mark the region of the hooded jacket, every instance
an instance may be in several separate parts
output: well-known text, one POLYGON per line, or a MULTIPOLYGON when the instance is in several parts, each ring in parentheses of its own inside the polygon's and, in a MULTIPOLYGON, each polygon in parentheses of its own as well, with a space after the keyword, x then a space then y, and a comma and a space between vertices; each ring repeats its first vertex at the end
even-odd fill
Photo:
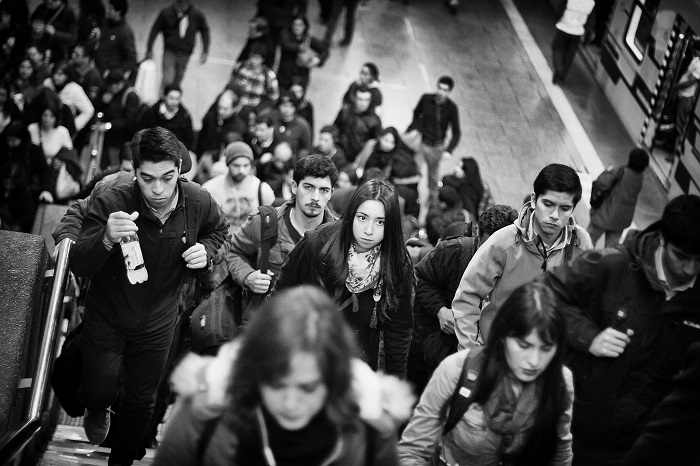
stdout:
POLYGON ((452 308, 455 319, 455 332, 458 338, 460 349, 471 348, 477 344, 477 332, 481 342, 485 342, 492 321, 498 309, 516 288, 532 280, 541 274, 558 266, 564 262, 565 257, 569 260, 574 259, 585 250, 592 248, 590 237, 584 229, 576 224, 573 215, 563 230, 564 238, 545 258, 538 248, 539 236, 535 235, 529 240, 530 220, 534 210, 528 203, 521 210, 518 218, 514 223, 497 231, 479 248, 470 262, 461 280, 452 303, 452 308))
POLYGON ((637 172, 628 167, 623 167, 623 174, 621 178, 612 188, 608 196, 597 209, 592 209, 590 213, 590 223, 605 231, 621 231, 630 226, 632 222, 639 194, 643 186, 644 172, 637 172))
MULTIPOLYGON (((198 448, 203 448, 202 437, 207 424, 216 421, 227 407, 227 392, 240 341, 233 340, 222 347, 215 358, 198 356, 193 354, 188 355, 175 370, 171 379, 174 389, 180 396, 171 418, 168 422, 154 462, 154 466, 175 464, 184 465, 239 465, 236 457, 237 436, 223 423, 219 423, 213 430, 204 450, 198 453, 198 448)), ((391 376, 385 376, 375 373, 365 364, 355 359, 352 364, 353 380, 352 384, 360 411, 355 424, 365 426, 358 430, 341 432, 343 447, 335 459, 324 464, 336 466, 364 466, 365 450, 374 447, 373 465, 398 465, 395 434, 396 427, 390 419, 401 421, 410 417, 414 398, 408 385, 391 376), (368 445, 364 429, 373 429, 374 445, 368 445)))
POLYGON ((636 231, 629 233, 623 245, 608 249, 588 251, 571 263, 546 274, 551 286, 565 300, 569 338, 569 345, 573 350, 569 365, 575 375, 576 395, 572 428, 574 435, 623 451, 627 450, 639 435, 651 411, 669 391, 672 377, 681 371, 684 356, 692 343, 700 341, 700 280, 691 288, 677 293, 668 300, 659 281, 654 256, 661 243, 661 235, 658 225, 654 224, 641 233, 636 231), (618 311, 622 307, 628 312, 622 328, 634 330, 631 341, 618 358, 605 358, 593 356, 589 351, 593 339, 606 328, 612 326, 618 311))

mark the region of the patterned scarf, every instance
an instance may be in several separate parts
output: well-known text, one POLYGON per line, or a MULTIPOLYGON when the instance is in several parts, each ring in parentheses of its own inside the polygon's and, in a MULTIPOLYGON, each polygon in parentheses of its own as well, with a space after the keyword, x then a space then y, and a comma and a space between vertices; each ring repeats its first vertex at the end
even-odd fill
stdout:
POLYGON ((377 314, 377 308, 378 304, 381 299, 381 283, 379 279, 381 244, 364 253, 357 253, 354 242, 350 248, 348 259, 348 266, 349 272, 346 281, 346 287, 352 294, 350 299, 353 312, 359 312, 358 294, 369 289, 374 288, 373 298, 374 302, 374 307, 369 324, 370 328, 377 328, 378 321, 377 314))
POLYGON ((378 245, 366 252, 362 253, 357 253, 354 242, 350 248, 348 256, 348 266, 349 272, 346 281, 346 286, 349 291, 353 293, 360 293, 368 289, 376 287, 379 280, 380 258, 381 245, 378 245))

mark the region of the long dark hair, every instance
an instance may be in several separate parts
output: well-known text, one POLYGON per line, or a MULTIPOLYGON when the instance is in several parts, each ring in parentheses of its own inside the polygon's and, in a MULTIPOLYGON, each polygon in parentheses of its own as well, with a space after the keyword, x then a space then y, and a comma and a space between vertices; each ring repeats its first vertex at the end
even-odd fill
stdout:
POLYGON ((478 211, 480 203, 484 193, 484 188, 478 165, 475 159, 468 157, 462 160, 462 168, 464 172, 464 179, 459 192, 464 208, 468 211, 476 218, 483 213, 478 211))
POLYGON ((292 355, 300 352, 310 353, 315 357, 328 393, 325 408, 327 417, 341 428, 352 424, 359 412, 352 390, 351 361, 358 353, 354 336, 331 298, 317 287, 306 285, 281 292, 265 302, 256 312, 242 340, 234 365, 228 390, 230 404, 222 419, 236 432, 247 434, 255 428, 255 411, 262 401, 260 386, 274 384, 289 373, 292 355))
POLYGON ((64 60, 54 65, 54 66, 51 72, 51 77, 53 82, 53 76, 59 71, 63 72, 64 75, 66 75, 66 79, 65 83, 60 86, 58 86, 54 81, 54 85, 56 92, 60 92, 67 84, 74 81, 73 76, 70 69, 70 61, 64 60))
POLYGON ((567 391, 562 371, 566 346, 566 318, 560 310, 562 305, 558 297, 541 277, 532 282, 521 286, 514 291, 500 308, 493 321, 484 351, 484 360, 471 402, 483 404, 487 402, 497 384, 508 377, 510 371, 505 354, 506 337, 526 338, 534 329, 545 344, 557 346, 553 357, 548 366, 536 381, 539 385, 537 409, 533 426, 522 449, 514 460, 516 465, 549 464, 554 455, 558 439, 557 432, 559 418, 566 409, 567 403, 567 391))
POLYGON ((397 130, 393 127, 385 127, 379 134, 376 146, 374 150, 378 152, 383 152, 380 145, 379 139, 387 134, 391 134, 394 138, 395 142, 395 148, 389 152, 393 153, 397 152, 402 149, 402 141, 397 130))
POLYGON ((412 265, 404 244, 398 195, 393 185, 387 179, 375 178, 365 182, 357 188, 340 220, 333 227, 333 232, 329 240, 330 247, 322 249, 321 259, 327 282, 335 292, 335 298, 339 299, 345 287, 345 281, 348 275, 348 253, 354 240, 353 231, 353 222, 358 209, 365 201, 374 200, 381 202, 385 210, 384 237, 381 243, 379 278, 382 284, 382 318, 389 319, 388 309, 397 310, 401 291, 407 280, 413 280, 412 265))

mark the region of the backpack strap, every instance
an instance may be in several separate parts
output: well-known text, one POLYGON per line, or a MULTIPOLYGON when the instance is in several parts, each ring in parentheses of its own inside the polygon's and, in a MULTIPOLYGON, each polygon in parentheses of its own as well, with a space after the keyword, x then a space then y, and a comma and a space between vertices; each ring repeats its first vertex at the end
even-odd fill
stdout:
POLYGON ((261 245, 261 252, 258 261, 258 268, 263 273, 267 273, 269 266, 269 255, 271 247, 276 243, 278 236, 278 224, 277 211, 275 207, 261 205, 259 208, 260 217, 261 221, 260 225, 261 245))
POLYGON ((465 359, 459 379, 454 392, 443 408, 443 411, 447 410, 447 417, 443 429, 443 435, 451 431, 457 424, 467 411, 472 402, 472 394, 477 381, 483 354, 483 346, 478 346, 471 349, 465 359))
POLYGON ((460 237, 459 240, 462 247, 460 255, 459 266, 459 274, 461 278, 468 265, 475 253, 477 248, 477 241, 475 237, 460 237))

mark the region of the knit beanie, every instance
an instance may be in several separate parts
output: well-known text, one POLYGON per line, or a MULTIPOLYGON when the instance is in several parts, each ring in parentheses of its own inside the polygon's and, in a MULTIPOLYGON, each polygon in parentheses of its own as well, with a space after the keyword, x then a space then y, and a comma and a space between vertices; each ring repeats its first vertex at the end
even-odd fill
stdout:
POLYGON ((224 152, 226 164, 227 165, 237 158, 244 157, 248 158, 252 163, 254 159, 252 150, 249 145, 244 142, 237 141, 231 143, 226 147, 224 152))

